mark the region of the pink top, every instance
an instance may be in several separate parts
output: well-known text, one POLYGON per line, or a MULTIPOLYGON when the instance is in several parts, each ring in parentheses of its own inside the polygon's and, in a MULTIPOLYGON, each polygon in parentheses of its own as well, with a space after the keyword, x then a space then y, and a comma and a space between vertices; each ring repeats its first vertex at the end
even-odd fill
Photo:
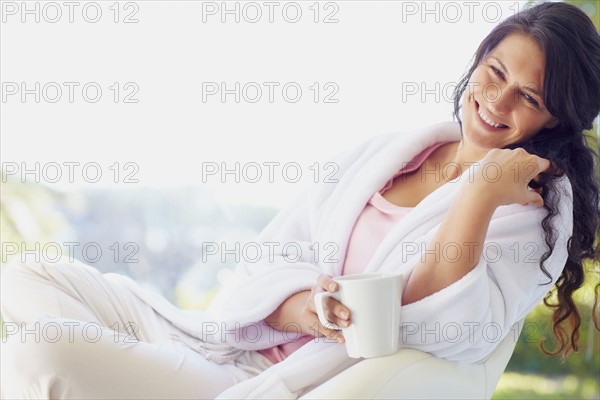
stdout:
MULTIPOLYGON (((391 203, 381 195, 393 186, 394 179, 403 174, 412 172, 418 169, 431 153, 446 142, 439 142, 425 149, 388 181, 384 187, 370 198, 365 207, 357 219, 350 237, 342 271, 342 275, 347 275, 361 273, 364 269, 389 231, 406 215, 411 211, 414 207, 401 207, 391 203)), ((309 335, 305 335, 295 341, 258 351, 275 364, 282 361, 291 354, 313 338, 309 335)))

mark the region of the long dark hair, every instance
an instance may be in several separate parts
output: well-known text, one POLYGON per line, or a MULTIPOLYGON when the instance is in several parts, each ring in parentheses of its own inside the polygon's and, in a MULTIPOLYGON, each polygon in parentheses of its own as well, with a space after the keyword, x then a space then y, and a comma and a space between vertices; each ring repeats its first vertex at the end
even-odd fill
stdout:
MULTIPOLYGON (((474 56, 474 62, 458 84, 454 92, 454 115, 460 123, 460 102, 474 70, 482 61, 504 38, 513 33, 526 34, 538 43, 545 56, 545 70, 543 86, 543 99, 549 112, 559 121, 554 128, 544 128, 531 138, 506 148, 522 147, 528 152, 550 160, 553 166, 553 173, 544 174, 540 184, 547 214, 542 222, 546 243, 550 250, 543 255, 540 261, 540 269, 550 278, 543 264, 552 253, 556 237, 551 221, 556 214, 557 196, 549 196, 556 191, 554 183, 556 177, 566 174, 570 181, 573 191, 573 233, 568 243, 568 258, 565 266, 553 289, 544 297, 544 303, 554 309, 552 318, 554 335, 558 342, 554 351, 547 351, 541 343, 541 348, 544 353, 551 355, 562 353, 563 359, 578 349, 579 329, 581 321, 578 310, 572 298, 573 292, 583 285, 585 273, 582 263, 585 259, 592 259, 592 266, 598 267, 594 261, 600 259, 600 246, 594 243, 600 221, 599 207, 600 203, 599 190, 595 175, 594 162, 598 155, 587 145, 584 130, 592 129, 594 120, 600 111, 600 36, 589 17, 575 6, 563 3, 542 3, 522 11, 504 20, 482 41, 474 56), (551 303, 550 299, 556 291, 557 303, 551 303), (570 335, 565 329, 570 327, 570 335)), ((599 283, 595 288, 594 312, 597 308, 599 283)), ((596 328, 600 329, 597 317, 593 311, 593 320, 596 328)))

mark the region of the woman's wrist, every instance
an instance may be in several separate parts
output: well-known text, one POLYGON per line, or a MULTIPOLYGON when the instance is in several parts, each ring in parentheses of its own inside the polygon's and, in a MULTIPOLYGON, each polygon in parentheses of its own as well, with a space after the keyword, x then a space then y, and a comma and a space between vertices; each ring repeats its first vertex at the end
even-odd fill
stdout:
POLYGON ((293 330, 300 321, 300 317, 307 299, 310 295, 310 290, 305 290, 294 294, 287 298, 275 311, 265 318, 265 321, 268 325, 277 330, 283 331, 286 326, 293 330))
POLYGON ((465 184, 460 188, 456 201, 465 203, 472 204, 480 209, 484 209, 493 211, 502 204, 501 202, 502 198, 499 194, 495 192, 488 182, 481 182, 475 181, 473 182, 469 182, 465 184))

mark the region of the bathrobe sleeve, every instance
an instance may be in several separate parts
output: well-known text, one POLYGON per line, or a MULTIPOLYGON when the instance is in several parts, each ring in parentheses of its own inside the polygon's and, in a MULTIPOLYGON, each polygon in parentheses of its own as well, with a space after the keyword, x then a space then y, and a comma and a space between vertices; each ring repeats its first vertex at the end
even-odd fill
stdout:
MULTIPOLYGON (((417 349, 454 361, 476 362, 484 360, 504 337, 510 334, 518 335, 510 328, 517 322, 524 318, 544 297, 560 276, 568 257, 567 243, 572 234, 573 225, 572 190, 567 177, 563 175, 556 183, 558 198, 558 214, 553 220, 556 236, 553 252, 543 265, 551 277, 549 279, 540 268, 539 263, 542 256, 548 249, 541 223, 547 211, 533 206, 511 205, 498 208, 490 223, 482 256, 474 268, 457 282, 419 301, 402 307, 402 321, 401 335, 403 346, 417 349)), ((436 232, 432 231, 429 235, 430 240, 436 232)))
POLYGON ((309 219, 307 207, 307 193, 303 193, 283 212, 279 213, 258 237, 256 241, 261 250, 261 258, 255 261, 244 261, 236 266, 235 281, 231 282, 222 289, 217 297, 211 304, 208 311, 216 320, 220 321, 224 334, 223 339, 239 348, 254 350, 266 348, 292 341, 300 337, 293 334, 284 335, 283 328, 276 330, 267 325, 263 320, 292 294, 311 288, 320 272, 319 267, 311 261, 310 224, 306 223, 309 219))
MULTIPOLYGON (((244 260, 236 266, 234 281, 222 288, 207 310, 213 321, 219 322, 222 331, 221 336, 225 341, 239 348, 251 350, 263 349, 300 339, 300 328, 288 327, 278 327, 274 329, 265 323, 264 319, 289 297, 298 292, 311 289, 320 274, 332 272, 324 269, 319 261, 326 261, 326 256, 340 257, 340 254, 331 254, 332 247, 327 247, 326 243, 315 242, 315 232, 323 209, 322 205, 335 189, 336 182, 319 182, 309 186, 290 204, 279 212, 260 234, 256 240, 261 249, 261 258, 255 261, 244 260), (284 328, 291 329, 290 333, 283 332, 284 328)), ((373 146, 373 152, 385 144, 394 133, 387 133, 379 135, 360 145, 339 154, 331 159, 339 169, 331 180, 338 180, 353 167, 355 160, 367 153, 365 146, 373 146)))

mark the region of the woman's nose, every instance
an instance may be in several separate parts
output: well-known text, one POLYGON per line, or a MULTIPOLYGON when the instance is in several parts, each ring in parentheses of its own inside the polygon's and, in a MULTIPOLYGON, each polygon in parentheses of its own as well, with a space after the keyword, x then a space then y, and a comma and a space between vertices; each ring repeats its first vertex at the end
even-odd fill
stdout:
POLYGON ((503 115, 508 114, 514 105, 515 99, 515 93, 518 93, 514 90, 514 86, 509 87, 508 85, 503 86, 498 88, 496 96, 488 96, 487 104, 490 111, 498 115, 503 115))

